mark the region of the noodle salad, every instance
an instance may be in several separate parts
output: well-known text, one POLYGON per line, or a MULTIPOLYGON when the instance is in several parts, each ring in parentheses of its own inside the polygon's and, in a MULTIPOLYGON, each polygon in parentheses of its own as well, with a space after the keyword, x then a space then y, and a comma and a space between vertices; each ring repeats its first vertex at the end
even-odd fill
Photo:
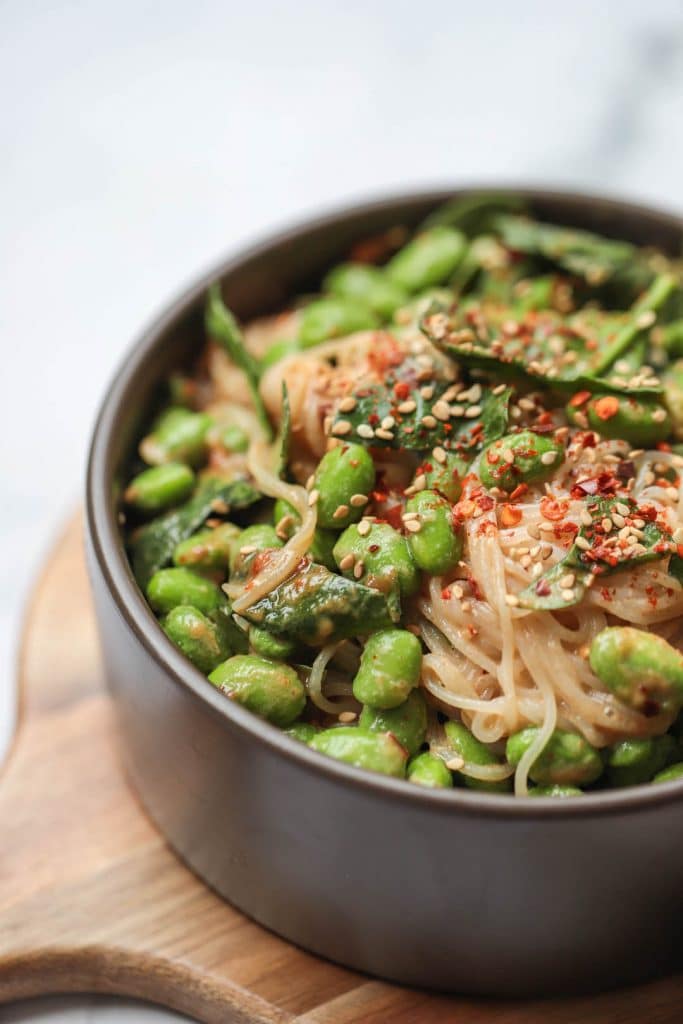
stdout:
POLYGON ((166 401, 142 438, 120 512, 134 573, 168 638, 226 695, 320 753, 423 786, 554 797, 683 777, 683 487, 683 264, 656 250, 537 220, 515 197, 487 195, 453 200, 411 233, 400 227, 358 243, 324 278, 319 294, 297 298, 290 308, 240 327, 215 284, 206 300, 206 342, 190 370, 169 379, 166 401))

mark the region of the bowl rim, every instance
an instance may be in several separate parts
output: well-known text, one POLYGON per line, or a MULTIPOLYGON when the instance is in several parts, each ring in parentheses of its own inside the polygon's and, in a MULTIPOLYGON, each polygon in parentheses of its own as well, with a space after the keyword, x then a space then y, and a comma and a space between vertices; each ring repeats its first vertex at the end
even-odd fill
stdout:
POLYGON ((440 790, 408 785, 405 781, 355 767, 312 750, 233 701, 227 700, 176 648, 161 629, 135 581, 121 541, 112 485, 111 439, 128 403, 128 393, 141 366, 167 333, 207 289, 208 285, 275 246, 304 237, 314 230, 333 229, 342 220, 414 203, 439 203, 461 194, 511 193, 535 201, 567 201, 580 207, 598 206, 615 214, 640 216, 683 233, 683 216, 659 208, 583 191, 486 183, 392 193, 326 208, 324 212, 294 222, 214 262, 170 300, 126 349, 101 402, 91 437, 86 474, 86 529, 94 559, 117 609, 130 631, 173 682, 233 731, 245 731, 251 741, 303 769, 324 775, 329 782, 361 789, 369 796, 401 802, 408 808, 469 817, 560 820, 608 815, 678 804, 683 801, 683 779, 655 785, 648 784, 583 794, 581 798, 562 800, 550 797, 514 797, 455 788, 440 790))

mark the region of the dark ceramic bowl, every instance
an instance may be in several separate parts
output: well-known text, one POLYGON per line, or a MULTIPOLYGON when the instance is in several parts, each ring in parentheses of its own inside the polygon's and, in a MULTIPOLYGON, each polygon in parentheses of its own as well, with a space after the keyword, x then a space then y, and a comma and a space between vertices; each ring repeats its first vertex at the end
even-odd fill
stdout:
MULTIPOLYGON (((430 791, 330 760, 291 740, 215 690, 165 637, 132 578, 117 523, 116 500, 121 476, 164 376, 196 353, 203 343, 202 302, 208 283, 220 278, 228 303, 243 320, 278 309, 289 297, 313 288, 329 266, 345 256, 352 242, 398 223, 414 225, 453 192, 403 196, 338 212, 284 233, 222 263, 173 302, 134 345, 107 393, 94 434, 87 478, 87 528, 90 566, 106 670, 120 721, 124 757, 129 777, 153 820, 186 863, 236 907, 289 940, 340 963, 399 982, 451 991, 497 994, 537 994, 609 987, 669 971, 680 965, 683 882, 683 782, 594 794, 570 801, 524 800, 465 791, 430 791)), ((683 220, 664 213, 594 197, 517 189, 541 217, 680 252, 683 220)))

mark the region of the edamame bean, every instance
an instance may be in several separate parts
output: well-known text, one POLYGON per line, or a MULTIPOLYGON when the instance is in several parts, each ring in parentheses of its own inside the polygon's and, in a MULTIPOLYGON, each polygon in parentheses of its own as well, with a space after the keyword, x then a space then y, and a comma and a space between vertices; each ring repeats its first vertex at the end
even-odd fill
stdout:
POLYGON ((378 327, 380 322, 378 318, 366 304, 355 299, 332 296, 314 300, 302 310, 299 333, 299 341, 303 348, 312 347, 327 340, 345 336, 354 332, 378 327))
POLYGON ((568 785, 539 785, 530 789, 528 795, 534 797, 570 798, 583 795, 582 790, 576 786, 568 785))
POLYGON ((419 639, 408 630, 396 629, 385 629, 372 634, 368 639, 363 650, 358 671, 353 682, 354 697, 360 702, 379 709, 395 709, 406 701, 412 689, 418 684, 422 660, 422 649, 419 639))
POLYGON ((147 513, 156 513, 179 503, 189 496, 194 486, 195 477, 191 468, 181 463, 168 463, 162 466, 156 466, 143 471, 132 480, 124 492, 124 501, 136 510, 147 513))
POLYGON ((246 432, 239 426, 235 424, 229 424, 220 428, 216 433, 216 437, 221 446, 229 453, 242 453, 246 452, 249 446, 249 438, 246 432))
POLYGON ((635 446, 652 447, 669 436, 672 428, 672 417, 664 406, 655 398, 636 397, 627 395, 595 394, 586 403, 577 407, 569 403, 565 410, 570 423, 579 426, 587 425, 606 439, 623 439, 635 446))
POLYGON ((230 556, 230 569, 231 575, 239 578, 244 577, 248 574, 248 568, 256 553, 269 549, 275 549, 283 547, 283 542, 277 534, 274 527, 265 523, 257 523, 248 527, 241 532, 238 543, 232 546, 230 556))
POLYGON ((214 528, 202 530, 178 544, 173 553, 173 561, 176 566, 186 566, 198 569, 228 569, 231 553, 235 545, 239 543, 240 531, 239 527, 231 523, 222 523, 214 528))
POLYGON ((442 575, 450 571, 458 562, 462 555, 463 544, 462 535, 454 524, 452 511, 449 502, 434 490, 422 490, 408 500, 405 513, 412 518, 406 521, 406 529, 410 522, 420 527, 418 531, 408 533, 407 541, 412 555, 417 567, 433 575, 442 575))
POLYGON ((408 292, 385 274, 383 270, 371 264, 355 263, 345 263, 336 267, 328 274, 323 283, 324 289, 341 298, 357 300, 363 303, 376 314, 384 320, 390 319, 396 309, 408 300, 408 292))
POLYGON ((394 708, 385 710, 365 705, 359 717, 359 725, 372 731, 391 732, 412 757, 418 752, 424 741, 427 728, 427 708, 423 694, 415 688, 403 703, 394 708))
POLYGON ((610 785, 618 787, 636 785, 650 781, 673 757, 676 749, 676 742, 673 736, 666 734, 658 737, 636 738, 628 738, 611 745, 606 752, 606 773, 610 785))
POLYGON ((295 643, 289 637, 272 633, 259 627, 251 626, 249 630, 249 641, 252 651, 257 655, 275 660, 285 660, 293 654, 296 649, 295 643))
POLYGON ((218 585, 185 567, 159 569, 151 578, 147 586, 146 593, 149 603, 156 612, 167 614, 180 605, 190 605, 206 614, 215 610, 226 600, 218 585))
POLYGON ((143 439, 138 448, 142 457, 149 465, 159 465, 169 462, 184 462, 193 466, 201 464, 206 454, 206 440, 207 434, 213 423, 212 419, 207 413, 196 413, 182 407, 171 407, 161 415, 154 426, 152 432, 143 439))
POLYGON ((284 731, 289 737, 305 744, 309 744, 319 731, 316 726, 310 723, 301 721, 294 723, 286 729, 284 731))
POLYGON ((479 475, 482 482, 487 488, 496 487, 511 493, 520 483, 543 482, 552 476, 564 460, 564 448, 551 436, 537 434, 529 430, 523 430, 518 433, 507 435, 491 443, 481 454, 479 465, 479 475))
POLYGON ((407 766, 407 777, 410 782, 429 788, 453 788, 453 782, 452 775, 442 759, 428 752, 423 752, 410 759, 407 766))
POLYGON ((674 781, 683 778, 683 763, 676 763, 659 772, 653 779, 652 782, 656 784, 665 782, 674 781))
POLYGON ((400 586, 401 595, 410 596, 419 588, 419 574, 406 540, 403 536, 386 523, 372 523, 369 530, 361 535, 356 525, 349 526, 339 538, 334 548, 334 558, 342 573, 349 578, 357 578, 365 584, 387 593, 396 585, 400 586), (363 571, 357 577, 358 567, 363 571))
MULTIPOLYGON (((336 565, 333 555, 334 546, 338 538, 338 534, 334 531, 317 527, 314 533, 310 548, 308 552, 313 561, 323 565, 332 571, 336 571, 336 565)), ((292 505, 282 499, 276 499, 273 519, 277 535, 284 540, 289 540, 301 522, 300 517, 292 505)))
POLYGON ((425 476, 425 484, 427 489, 436 491, 443 495, 449 502, 454 503, 458 501, 462 493, 462 482, 470 471, 470 467, 468 463, 462 456, 447 452, 442 463, 432 459, 428 464, 429 468, 423 466, 418 469, 418 476, 425 476))
MULTIPOLYGON (((454 755, 471 764, 483 766, 500 764, 500 760, 489 750, 487 746, 477 739, 463 723, 455 721, 447 721, 444 726, 445 734, 454 755)), ((511 779, 507 778, 497 781, 486 781, 469 776, 456 769, 456 776, 460 782, 470 789, 488 792, 509 792, 512 787, 511 779)))
POLYGON ((407 752, 391 733, 378 733, 358 727, 336 727, 318 733, 308 744, 312 749, 360 768, 396 777, 404 777, 407 757, 407 752))
POLYGON ((672 422, 674 436, 679 440, 683 439, 683 359, 679 359, 670 365, 662 374, 662 382, 664 386, 664 397, 672 422))
POLYGON ((663 712, 669 713, 677 711, 683 704, 683 655, 659 635, 632 627, 608 627, 597 634, 591 645, 589 661, 593 671, 607 688, 626 704, 648 715, 663 712))
POLYGON ((209 676, 209 681, 229 697, 261 717, 282 728, 289 726, 299 717, 305 706, 305 689, 294 669, 282 662, 276 662, 254 655, 235 655, 216 667, 209 676))
POLYGON ((467 249, 467 240, 461 231, 444 226, 436 226, 419 234, 394 255, 385 268, 387 276, 399 286, 412 293, 431 287, 446 283, 458 266, 467 249))
POLYGON ((360 499, 367 498, 375 483, 375 469, 371 456, 363 446, 355 444, 342 444, 332 449, 323 456, 316 470, 314 488, 318 492, 317 513, 319 526, 328 529, 340 530, 362 518, 364 503, 360 499))
MULTIPOLYGON (((593 747, 579 734, 556 728, 543 750, 530 769, 529 776, 533 781, 542 785, 586 785, 596 780, 603 773, 603 761, 598 750, 593 747)), ((507 738, 506 753, 508 762, 514 766, 518 765, 526 751, 535 739, 539 730, 539 726, 529 726, 507 738)))
POLYGON ((219 626, 191 605, 178 605, 170 611, 163 621, 162 627, 172 641, 193 663, 201 671, 208 674, 222 661, 230 656, 231 651, 219 626))

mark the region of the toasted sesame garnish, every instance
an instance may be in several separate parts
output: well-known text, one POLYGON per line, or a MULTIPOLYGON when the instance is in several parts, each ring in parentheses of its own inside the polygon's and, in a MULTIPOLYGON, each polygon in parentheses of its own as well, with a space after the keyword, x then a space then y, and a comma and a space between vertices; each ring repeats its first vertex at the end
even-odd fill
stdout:
POLYGON ((437 421, 435 417, 429 414, 422 416, 421 423, 429 429, 434 429, 437 425, 437 421))
POLYGON ((349 433, 352 429, 352 424, 347 420, 338 420, 332 427, 331 433, 336 436, 343 436, 349 433))
POLYGON ((406 521, 404 520, 405 529, 411 533, 418 533, 422 529, 422 525, 419 519, 413 519, 406 521))
POLYGON ((660 423, 665 421, 667 417, 667 413, 665 409, 661 408, 655 409, 652 413, 652 420, 656 423, 660 423))
POLYGON ((447 402, 440 400, 435 402, 432 408, 433 415, 439 420, 443 422, 447 422, 451 414, 451 409, 447 402))
POLYGON ((338 411, 343 412, 351 412, 355 409, 357 404, 357 400, 352 396, 345 396, 338 404, 338 411))
POLYGON ((420 394, 422 398, 428 401, 433 397, 434 393, 434 385, 426 385, 420 388, 420 394))
POLYGON ((447 455, 445 450, 442 447, 438 446, 433 449, 432 455, 435 461, 443 465, 447 460, 447 455))
POLYGON ((515 454, 511 449, 507 448, 502 450, 502 458, 507 464, 512 465, 515 460, 515 454))
POLYGON ((350 501, 350 505, 355 508, 360 508, 367 504, 369 499, 367 495, 360 493, 356 493, 351 496, 350 501))
POLYGON ((582 550, 586 551, 590 549, 590 545, 589 541, 585 538, 578 535, 575 539, 575 543, 578 548, 582 550))
POLYGON ((502 394, 506 389, 507 385, 503 383, 503 384, 498 385, 492 389, 492 394, 496 396, 502 394))
POLYGON ((482 411, 482 407, 479 405, 473 405, 466 409, 464 414, 466 418, 474 418, 480 415, 482 411))
POLYGON ((315 480, 315 475, 311 474, 306 481, 306 482, 305 486, 307 490, 312 490, 310 489, 314 486, 315 480))
POLYGON ((355 563, 353 570, 353 575, 355 579, 359 580, 363 575, 365 571, 365 566, 364 561, 360 560, 355 563))
POLYGON ((402 414, 409 414, 415 411, 416 407, 415 400, 410 399, 401 403, 397 408, 398 412, 402 414))
POLYGON ((465 762, 461 756, 455 755, 445 762, 446 766, 449 770, 456 771, 460 770, 464 766, 465 762))
POLYGON ((563 600, 567 601, 571 601, 575 600, 576 596, 575 591, 570 588, 563 588, 560 592, 563 600))
POLYGON ((586 510, 582 510, 580 514, 580 518, 581 522, 584 526, 590 526, 593 521, 591 514, 586 510))
POLYGON ((537 578, 543 573, 543 566, 538 562, 533 565, 531 572, 533 578, 537 578))
POLYGON ((374 429, 367 424, 363 423, 356 428, 357 435, 361 437, 368 440, 374 438, 374 429))
POLYGON ((390 441, 394 439, 394 435, 392 431, 385 429, 381 427, 375 428, 375 436, 383 440, 390 441))
POLYGON ((349 506, 345 504, 340 504, 335 510, 332 516, 334 520, 343 519, 347 517, 349 513, 349 506))
POLYGON ((342 711, 338 716, 338 720, 342 723, 350 723, 356 720, 357 716, 357 713, 352 711, 342 711))
POLYGON ((415 491, 418 491, 426 488, 427 482, 426 476, 421 473, 414 478, 412 486, 415 491))
POLYGON ((518 597, 513 594, 505 594, 505 600, 506 604, 511 607, 518 607, 520 602, 518 597))
POLYGON ((541 455, 541 463, 548 466, 553 464, 557 458, 557 452, 552 450, 545 452, 541 455))
POLYGON ((317 489, 313 489, 310 493, 308 499, 308 504, 310 508, 316 505, 319 499, 319 492, 317 489))
POLYGON ((576 577, 574 573, 568 573, 560 579, 560 587, 565 589, 569 589, 573 587, 576 581, 576 577))
POLYGON ((339 563, 339 568, 344 571, 351 569, 355 561, 355 557, 353 553, 349 552, 343 557, 339 563))
POLYGON ((368 535, 371 529, 371 521, 364 519, 358 524, 357 529, 358 534, 363 537, 368 535))

